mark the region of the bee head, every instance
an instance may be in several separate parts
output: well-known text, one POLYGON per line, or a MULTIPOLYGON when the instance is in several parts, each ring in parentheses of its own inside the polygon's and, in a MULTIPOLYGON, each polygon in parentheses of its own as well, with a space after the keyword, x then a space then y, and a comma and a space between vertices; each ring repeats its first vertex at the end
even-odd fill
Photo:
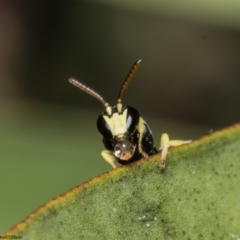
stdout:
POLYGON ((122 103, 122 98, 124 93, 140 65, 141 60, 137 60, 132 67, 129 72, 122 85, 119 92, 117 104, 112 107, 104 100, 102 96, 97 93, 90 88, 72 78, 69 79, 69 82, 83 91, 95 98, 103 104, 105 108, 105 110, 99 117, 97 121, 97 127, 100 133, 106 138, 114 140, 113 146, 114 150, 113 154, 118 158, 122 160, 127 160, 131 158, 135 152, 136 146, 135 144, 131 142, 130 138, 127 137, 126 133, 133 133, 135 130, 140 118, 139 112, 135 108, 128 106, 124 106, 122 103))

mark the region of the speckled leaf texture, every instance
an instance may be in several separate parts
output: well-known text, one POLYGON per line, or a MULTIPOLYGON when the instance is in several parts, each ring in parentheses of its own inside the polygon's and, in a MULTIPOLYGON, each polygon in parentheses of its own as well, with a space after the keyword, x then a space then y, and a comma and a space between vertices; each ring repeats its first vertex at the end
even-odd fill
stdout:
POLYGON ((218 239, 240 239, 240 123, 233 126, 206 136, 188 145, 172 149, 168 156, 167 168, 163 174, 158 171, 159 159, 158 155, 144 161, 118 168, 80 185, 47 203, 38 209, 27 218, 9 230, 4 234, 22 236, 23 240, 46 239, 105 239, 218 239))

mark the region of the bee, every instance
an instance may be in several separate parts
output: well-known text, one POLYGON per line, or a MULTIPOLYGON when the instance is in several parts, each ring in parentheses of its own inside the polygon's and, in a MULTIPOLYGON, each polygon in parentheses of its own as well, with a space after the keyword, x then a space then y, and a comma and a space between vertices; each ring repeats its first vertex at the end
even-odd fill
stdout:
POLYGON ((104 105, 104 110, 97 120, 97 126, 98 130, 103 137, 103 143, 106 149, 101 152, 102 158, 114 168, 117 168, 117 162, 123 165, 143 159, 147 159, 148 157, 161 152, 160 170, 164 170, 166 165, 166 156, 167 156, 169 147, 173 147, 188 143, 191 141, 175 140, 170 140, 168 134, 162 134, 160 142, 160 147, 156 149, 152 132, 146 121, 141 116, 139 112, 136 108, 122 104, 122 98, 124 93, 136 72, 141 64, 141 60, 137 60, 134 64, 127 75, 121 87, 118 95, 117 104, 113 106, 109 105, 109 103, 104 100, 103 97, 93 90, 73 78, 69 78, 69 82, 73 85, 95 98, 104 105))

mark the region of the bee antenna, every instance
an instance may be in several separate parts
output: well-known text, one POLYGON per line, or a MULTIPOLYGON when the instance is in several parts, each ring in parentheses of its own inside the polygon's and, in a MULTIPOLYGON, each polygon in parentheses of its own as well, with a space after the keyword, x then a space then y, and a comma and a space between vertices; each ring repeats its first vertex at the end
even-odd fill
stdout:
POLYGON ((132 79, 135 74, 140 66, 140 64, 142 60, 139 60, 135 62, 129 72, 123 83, 121 88, 119 92, 118 98, 118 102, 121 102, 123 95, 128 86, 132 79))
POLYGON ((101 96, 93 90, 90 88, 81 83, 75 79, 73 78, 69 78, 68 80, 70 84, 74 85, 75 86, 85 92, 99 101, 106 107, 108 106, 108 103, 104 100, 102 96, 101 96))

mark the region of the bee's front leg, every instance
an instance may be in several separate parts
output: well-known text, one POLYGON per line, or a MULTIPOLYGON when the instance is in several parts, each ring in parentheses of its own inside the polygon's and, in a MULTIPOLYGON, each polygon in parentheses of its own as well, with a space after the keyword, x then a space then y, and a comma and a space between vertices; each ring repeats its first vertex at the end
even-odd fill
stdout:
POLYGON ((147 159, 148 158, 148 154, 147 153, 143 151, 142 146, 142 144, 143 136, 146 131, 146 127, 145 127, 143 119, 140 116, 139 122, 137 126, 137 130, 139 134, 138 145, 138 149, 139 153, 143 156, 143 159, 147 159))
POLYGON ((108 150, 103 150, 101 153, 102 156, 104 160, 108 163, 114 168, 115 168, 118 166, 114 163, 116 163, 116 159, 115 156, 114 156, 112 151, 108 150))
POLYGON ((166 155, 167 157, 169 147, 174 147, 189 143, 191 140, 186 141, 182 140, 170 140, 168 134, 164 133, 165 134, 162 134, 160 142, 160 149, 159 149, 161 152, 161 158, 160 169, 161 171, 165 169, 166 165, 166 155))

